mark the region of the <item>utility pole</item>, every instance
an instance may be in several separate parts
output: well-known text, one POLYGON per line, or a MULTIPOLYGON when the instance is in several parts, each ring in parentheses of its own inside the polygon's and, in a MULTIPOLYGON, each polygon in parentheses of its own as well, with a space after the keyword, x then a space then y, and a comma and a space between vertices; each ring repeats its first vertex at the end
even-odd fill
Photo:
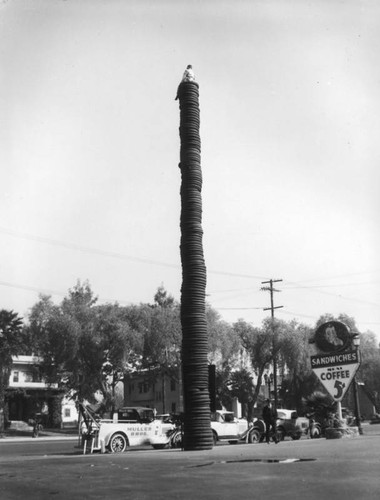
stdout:
POLYGON ((274 280, 270 279, 272 280, 262 282, 263 285, 268 284, 270 285, 261 288, 262 291, 269 291, 270 293, 271 307, 267 308, 264 308, 264 311, 271 310, 272 328, 272 339, 273 361, 273 380, 275 400, 275 406, 277 410, 278 403, 277 380, 277 351, 276 353, 277 345, 277 339, 276 330, 274 324, 274 310, 284 306, 274 306, 273 293, 281 291, 273 288, 273 283, 280 282, 283 280, 281 279, 274 280))

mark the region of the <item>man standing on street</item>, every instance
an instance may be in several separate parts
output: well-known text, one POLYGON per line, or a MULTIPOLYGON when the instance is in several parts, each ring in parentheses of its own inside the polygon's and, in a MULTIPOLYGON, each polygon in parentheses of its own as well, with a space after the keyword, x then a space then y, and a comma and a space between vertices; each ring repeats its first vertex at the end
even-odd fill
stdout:
POLYGON ((276 429, 277 411, 275 407, 274 407, 269 399, 267 399, 264 408, 263 406, 262 417, 266 426, 266 440, 267 444, 270 444, 270 434, 271 428, 273 433, 273 439, 277 445, 279 441, 277 437, 276 429))

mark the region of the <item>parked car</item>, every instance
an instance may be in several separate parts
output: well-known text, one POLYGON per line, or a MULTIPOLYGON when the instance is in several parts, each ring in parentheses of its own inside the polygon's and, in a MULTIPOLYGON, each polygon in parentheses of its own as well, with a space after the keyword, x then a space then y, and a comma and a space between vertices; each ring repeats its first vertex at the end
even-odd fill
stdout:
POLYGON ((219 441, 227 441, 231 444, 233 444, 244 438, 248 431, 248 421, 245 419, 237 419, 232 411, 218 410, 211 413, 211 426, 213 434, 214 442, 215 443, 219 441))
POLYGON ((231 444, 235 444, 239 441, 244 441, 250 443, 254 443, 259 442, 261 435, 261 426, 256 426, 256 422, 250 423, 244 418, 236 418, 232 411, 218 410, 211 413, 211 426, 215 444, 222 441, 226 441, 231 444))
POLYGON ((278 415, 277 426, 277 431, 279 439, 282 440, 288 436, 295 440, 300 439, 302 435, 307 435, 309 428, 309 419, 305 417, 300 417, 296 410, 282 409, 277 410, 278 415))

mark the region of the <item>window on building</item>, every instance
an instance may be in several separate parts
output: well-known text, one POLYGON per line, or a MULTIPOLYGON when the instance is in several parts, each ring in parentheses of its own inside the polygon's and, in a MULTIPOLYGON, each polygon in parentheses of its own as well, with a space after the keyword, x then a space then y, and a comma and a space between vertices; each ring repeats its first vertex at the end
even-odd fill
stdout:
POLYGON ((13 382, 17 382, 15 383, 19 382, 19 371, 14 371, 13 374, 13 382))
POLYGON ((71 416, 71 409, 69 408, 65 408, 64 411, 64 417, 66 418, 70 418, 71 416))
POLYGON ((171 391, 175 391, 176 389, 176 381, 173 379, 171 379, 170 385, 171 391))
POLYGON ((32 382, 33 382, 33 373, 31 372, 25 372, 24 375, 24 381, 29 383, 32 382))
POLYGON ((39 370, 34 369, 30 371, 24 373, 24 378, 25 382, 41 382, 41 375, 39 371, 39 370))
POLYGON ((171 405, 171 411, 174 415, 176 412, 176 404, 174 401, 171 405))

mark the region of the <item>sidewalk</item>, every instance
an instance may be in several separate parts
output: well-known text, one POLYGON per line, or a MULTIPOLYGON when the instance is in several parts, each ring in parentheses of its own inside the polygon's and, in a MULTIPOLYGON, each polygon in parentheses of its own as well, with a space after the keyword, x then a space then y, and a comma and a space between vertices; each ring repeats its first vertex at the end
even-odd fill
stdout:
POLYGON ((48 429, 43 429, 39 434, 38 438, 32 438, 33 427, 26 425, 22 429, 16 428, 9 428, 5 430, 3 435, 0 438, 0 442, 9 441, 22 441, 36 439, 78 439, 78 428, 48 429))

